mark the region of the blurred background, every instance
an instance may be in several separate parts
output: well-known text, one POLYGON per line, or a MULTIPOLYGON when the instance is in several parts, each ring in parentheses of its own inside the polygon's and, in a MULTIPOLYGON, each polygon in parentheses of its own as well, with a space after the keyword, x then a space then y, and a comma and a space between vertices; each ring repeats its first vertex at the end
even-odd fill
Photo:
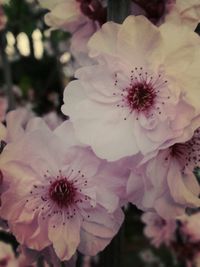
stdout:
POLYGON ((37 114, 42 116, 54 111, 60 116, 60 107, 62 99, 62 94, 65 87, 68 82, 73 75, 73 59, 68 51, 70 34, 65 32, 57 31, 50 32, 43 22, 43 17, 46 12, 40 8, 36 1, 30 0, 12 0, 7 4, 1 5, 0 26, 1 30, 0 35, 0 49, 1 53, 0 66, 0 101, 3 101, 4 95, 8 99, 8 109, 12 109, 20 106, 28 108, 37 114))

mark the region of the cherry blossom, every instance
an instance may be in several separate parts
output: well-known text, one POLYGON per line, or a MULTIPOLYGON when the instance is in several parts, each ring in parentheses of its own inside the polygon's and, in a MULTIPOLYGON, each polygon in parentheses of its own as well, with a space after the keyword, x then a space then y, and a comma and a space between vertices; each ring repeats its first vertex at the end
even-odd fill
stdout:
MULTIPOLYGON (((55 266, 60 266, 60 262, 61 263, 54 250, 52 246, 48 247, 41 251, 32 250, 24 246, 20 246, 18 250, 19 256, 18 260, 19 264, 19 267, 25 267, 35 265, 39 258, 43 257, 44 261, 50 265, 55 266)), ((62 266, 65 267, 75 267, 76 265, 76 255, 75 255, 68 261, 62 262, 62 266)))
POLYGON ((18 108, 14 110, 7 113, 5 117, 6 127, 2 124, 0 126, 1 136, 0 134, 1 140, 3 140, 7 143, 15 141, 20 139, 23 137, 24 133, 40 127, 40 124, 42 124, 46 123, 50 129, 54 129, 60 125, 61 125, 62 121, 62 120, 55 112, 51 112, 43 116, 43 120, 35 115, 33 112, 28 110, 24 108, 18 108), (29 124, 30 119, 31 123, 29 124))
MULTIPOLYGON (((4 189, 2 195, 2 206, 0 212, 2 217, 8 221, 11 230, 21 244, 35 250, 42 250, 52 245, 56 253, 60 260, 69 260, 75 253, 77 249, 81 252, 87 255, 94 255, 105 248, 116 233, 121 225, 124 216, 119 206, 119 198, 116 189, 116 184, 120 184, 122 177, 114 177, 107 162, 99 159, 93 153, 90 148, 80 146, 72 132, 71 126, 71 122, 66 122, 53 132, 43 123, 36 122, 41 127, 34 127, 35 120, 29 120, 28 129, 20 139, 7 144, 0 158, 0 166, 4 179, 4 189), (113 176, 112 185, 109 178, 113 176)), ((117 166, 115 166, 115 172, 117 172, 117 166)))
POLYGON ((39 2, 42 7, 51 10, 45 16, 45 20, 46 24, 53 28, 57 28, 62 29, 69 32, 73 34, 71 40, 71 51, 73 55, 77 61, 80 65, 90 64, 91 62, 87 55, 87 43, 89 39, 92 35, 106 20, 106 16, 105 1, 99 0, 88 1, 80 0, 50 0, 39 0, 39 2))
POLYGON ((178 141, 184 141, 190 138, 199 123, 199 118, 200 111, 198 98, 200 77, 197 67, 200 61, 199 45, 200 41, 198 35, 183 27, 179 27, 173 24, 165 24, 158 28, 154 26, 142 16, 129 16, 122 25, 110 22, 103 25, 102 29, 92 36, 89 42, 90 56, 98 60, 98 64, 79 69, 75 75, 78 80, 72 81, 66 88, 64 94, 64 104, 62 108, 63 113, 70 116, 77 136, 81 142, 90 145, 94 151, 99 157, 114 160, 127 156, 134 155, 140 152, 145 155, 160 148, 167 147, 178 141), (181 116, 184 111, 185 116, 181 116))
POLYGON ((199 222, 200 214, 199 212, 196 213, 190 216, 186 216, 182 219, 181 224, 181 232, 186 236, 187 236, 189 241, 193 243, 199 242, 200 244, 200 235, 199 226, 200 220, 199 222))
POLYGON ((190 0, 192 1, 184 0, 170 0, 172 1, 168 1, 167 8, 167 13, 164 20, 166 22, 171 21, 169 22, 180 23, 178 24, 183 25, 187 26, 194 31, 200 21, 200 2, 197 0, 190 0))
POLYGON ((176 228, 176 221, 174 220, 165 220, 159 216, 159 215, 154 212, 147 212, 142 215, 142 220, 145 224, 144 232, 147 237, 151 239, 152 244, 157 247, 158 247, 162 244, 164 244, 169 245, 175 237, 174 236, 176 228))
MULTIPOLYGON (((21 139, 25 133, 26 132, 40 128, 40 125, 44 123, 41 119, 35 117, 29 124, 29 119, 33 118, 33 113, 23 108, 18 108, 17 110, 11 111, 6 114, 5 123, 6 121, 6 126, 5 128, 4 124, 0 123, 0 154, 2 153, 4 149, 7 144, 21 139)), ((0 195, 1 197, 2 188, 4 187, 3 180, 3 176, 1 170, 0 171, 0 195)), ((1 204, 1 199, 0 202, 1 204)))
POLYGON ((175 219, 167 220, 164 219, 154 212, 148 212, 143 214, 142 220, 145 224, 144 233, 151 241, 154 246, 158 247, 163 244, 164 244, 173 251, 177 258, 179 262, 184 262, 187 267, 198 266, 199 262, 200 253, 199 252, 200 245, 199 224, 199 213, 197 209, 193 215, 185 215, 176 220, 175 219))
POLYGON ((193 215, 188 216, 186 215, 182 217, 178 222, 177 220, 176 238, 171 243, 171 247, 174 251, 179 261, 181 262, 185 261, 187 267, 198 266, 199 262, 200 253, 199 252, 200 246, 200 242, 199 227, 198 229, 199 223, 199 212, 196 210, 193 214, 193 215))
MULTIPOLYGON (((23 137, 24 133, 30 129, 27 128, 31 127, 32 126, 28 126, 30 119, 34 117, 33 113, 28 110, 24 108, 18 108, 18 109, 8 112, 6 116, 6 135, 4 139, 5 142, 8 143, 19 140, 23 137)), ((38 124, 33 122, 37 121, 37 118, 35 118, 35 120, 32 120, 32 125, 33 123, 35 126, 38 124)))
POLYGON ((93 1, 75 0, 50 0, 52 1, 46 0, 39 0, 39 2, 42 7, 50 10, 50 12, 46 14, 45 18, 45 22, 50 26, 56 28, 62 28, 66 30, 71 32, 75 32, 81 27, 85 24, 90 23, 94 23, 98 22, 99 24, 103 24, 106 19, 106 11, 103 6, 105 5, 104 1, 98 0, 93 1))
POLYGON ((55 111, 52 111, 48 113, 43 116, 43 120, 44 120, 51 130, 53 130, 59 126, 59 124, 60 126, 63 120, 58 115, 55 111))
POLYGON ((191 139, 184 143, 177 143, 159 152, 156 156, 137 166, 133 169, 127 184, 127 192, 131 201, 143 210, 155 209, 160 216, 167 219, 170 218, 174 218, 184 214, 186 208, 196 208, 200 207, 200 201, 199 196, 200 192, 200 188, 198 180, 194 173, 197 171, 200 165, 200 157, 199 153, 200 143, 200 129, 198 128, 191 139))
MULTIPOLYGON (((79 0, 61 0, 57 1, 53 0, 50 1, 46 0, 39 0, 40 6, 51 11, 46 14, 45 19, 46 24, 55 29, 62 29, 70 32, 73 34, 71 40, 71 51, 77 62, 82 66, 88 65, 94 62, 88 56, 87 44, 90 37, 99 29, 102 24, 106 22, 106 1, 98 0, 89 1, 79 0)), ((159 25, 165 22, 183 23, 194 30, 199 22, 200 16, 200 5, 198 0, 186 1, 188 0, 168 0, 168 1, 155 4, 137 1, 131 3, 131 14, 136 15, 144 15, 159 25)))

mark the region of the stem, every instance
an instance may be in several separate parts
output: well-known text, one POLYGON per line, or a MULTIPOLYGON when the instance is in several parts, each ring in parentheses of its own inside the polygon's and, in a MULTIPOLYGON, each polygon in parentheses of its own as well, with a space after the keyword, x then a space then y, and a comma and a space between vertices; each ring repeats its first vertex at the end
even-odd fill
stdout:
POLYGON ((6 85, 6 91, 9 103, 9 110, 11 110, 15 108, 15 104, 14 95, 12 89, 12 84, 11 71, 9 62, 7 56, 6 51, 5 53, 6 41, 5 33, 6 32, 2 31, 0 33, 0 55, 2 60, 3 66, 4 77, 4 81, 6 85))
POLYGON ((82 266, 82 262, 83 258, 82 254, 78 253, 77 258, 76 267, 81 267, 82 266))
POLYGON ((116 237, 112 240, 111 244, 100 254, 100 262, 99 266, 102 267, 120 267, 124 266, 123 264, 122 257, 124 238, 124 223, 116 237))
POLYGON ((39 257, 37 261, 37 267, 44 267, 44 261, 43 257, 39 257))
POLYGON ((131 0, 108 0, 108 15, 107 20, 109 21, 113 21, 117 23, 122 23, 126 17, 130 15, 130 10, 131 0))

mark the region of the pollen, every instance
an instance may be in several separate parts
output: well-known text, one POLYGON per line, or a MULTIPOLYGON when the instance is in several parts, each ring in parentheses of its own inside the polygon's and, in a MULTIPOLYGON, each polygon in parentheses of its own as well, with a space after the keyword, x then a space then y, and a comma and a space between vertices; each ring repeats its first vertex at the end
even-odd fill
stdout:
POLYGON ((74 203, 76 194, 76 190, 73 184, 73 183, 68 181, 67 178, 61 178, 61 179, 54 181, 50 186, 49 191, 49 195, 52 200, 57 203, 57 204, 60 208, 65 207, 67 207, 74 203))

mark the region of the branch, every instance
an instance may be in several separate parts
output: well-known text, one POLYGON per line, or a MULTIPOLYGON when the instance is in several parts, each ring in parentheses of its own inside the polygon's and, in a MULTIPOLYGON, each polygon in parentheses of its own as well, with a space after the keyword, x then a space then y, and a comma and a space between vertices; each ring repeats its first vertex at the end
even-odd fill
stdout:
POLYGON ((108 15, 107 20, 109 21, 113 21, 117 23, 122 23, 126 17, 130 15, 130 9, 131 1, 129 0, 108 0, 108 15))

